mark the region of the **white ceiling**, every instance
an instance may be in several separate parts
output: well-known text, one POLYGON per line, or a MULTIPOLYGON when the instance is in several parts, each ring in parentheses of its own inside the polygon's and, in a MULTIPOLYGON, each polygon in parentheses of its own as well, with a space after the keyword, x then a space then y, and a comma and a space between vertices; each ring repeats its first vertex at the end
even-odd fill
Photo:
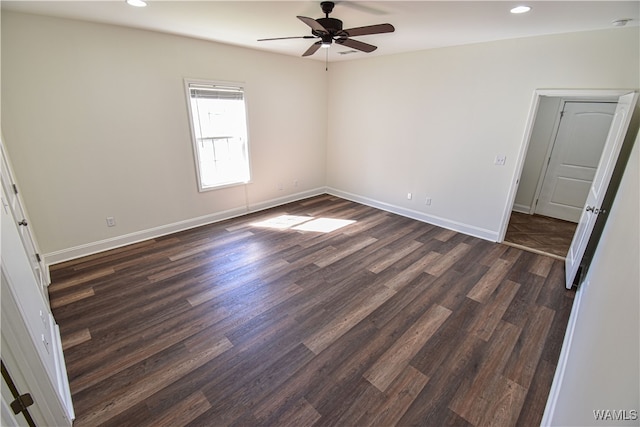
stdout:
MULTIPOLYGON (((379 46, 377 50, 369 54, 359 52, 347 55, 337 54, 352 49, 334 44, 329 51, 329 61, 342 60, 498 40, 539 35, 614 28, 612 21, 620 19, 634 19, 626 26, 637 26, 640 22, 640 4, 637 0, 623 1, 511 1, 368 1, 338 0, 331 17, 341 19, 346 28, 385 23, 392 23, 396 29, 395 33, 357 37, 356 39, 379 46), (525 3, 533 8, 528 14, 514 15, 508 11, 513 7, 525 3)), ((310 35, 310 28, 295 17, 298 15, 315 18, 323 17, 319 1, 296 0, 284 1, 180 1, 148 0, 149 5, 143 9, 127 5, 124 0, 103 1, 2 1, 2 9, 105 23, 182 35, 299 57, 315 41, 301 39, 257 42, 261 38, 310 35)), ((324 49, 309 58, 325 61, 324 49)))

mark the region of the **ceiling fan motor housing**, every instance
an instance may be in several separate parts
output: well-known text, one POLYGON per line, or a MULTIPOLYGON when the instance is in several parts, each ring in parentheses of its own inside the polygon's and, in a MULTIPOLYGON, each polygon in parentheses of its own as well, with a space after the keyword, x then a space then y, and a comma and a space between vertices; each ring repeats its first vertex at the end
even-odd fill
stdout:
MULTIPOLYGON (((343 24, 341 20, 333 18, 325 17, 327 18, 319 18, 315 20, 333 35, 343 30, 343 24)), ((320 34, 315 34, 318 35, 320 34)))

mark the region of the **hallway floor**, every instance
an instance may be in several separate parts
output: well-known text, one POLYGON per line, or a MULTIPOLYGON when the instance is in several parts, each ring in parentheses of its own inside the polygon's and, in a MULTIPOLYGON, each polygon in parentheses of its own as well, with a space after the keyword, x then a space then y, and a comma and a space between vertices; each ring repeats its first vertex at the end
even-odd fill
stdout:
POLYGON ((554 255, 560 258, 565 258, 577 226, 577 224, 570 222, 539 215, 530 215, 516 212, 512 212, 506 235, 504 241, 524 248, 528 248, 535 251, 554 255))

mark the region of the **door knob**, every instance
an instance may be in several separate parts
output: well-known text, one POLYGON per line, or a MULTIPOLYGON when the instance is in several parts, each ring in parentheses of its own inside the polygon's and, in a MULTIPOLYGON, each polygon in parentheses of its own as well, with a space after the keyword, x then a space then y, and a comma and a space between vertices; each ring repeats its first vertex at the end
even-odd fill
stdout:
POLYGON ((586 211, 588 212, 592 212, 597 215, 598 214, 605 214, 607 210, 603 209, 599 209, 594 206, 587 206, 586 211))
POLYGON ((21 220, 19 223, 18 221, 18 225, 23 226, 27 226, 28 224, 26 220, 27 219, 25 219, 21 220))

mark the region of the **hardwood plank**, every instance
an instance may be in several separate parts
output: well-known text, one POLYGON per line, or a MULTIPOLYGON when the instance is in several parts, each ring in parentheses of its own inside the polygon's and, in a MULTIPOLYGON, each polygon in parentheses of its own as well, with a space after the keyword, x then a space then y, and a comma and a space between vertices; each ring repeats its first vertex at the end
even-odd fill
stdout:
POLYGON ((392 265, 399 260, 403 258, 408 254, 418 249, 423 244, 417 241, 413 241, 408 245, 398 251, 392 252, 387 256, 379 260, 369 267, 368 270, 376 274, 381 272, 392 265))
POLYGON ((464 380, 450 403, 449 408, 474 425, 479 425, 483 416, 488 411, 487 405, 491 400, 492 396, 489 390, 505 367, 520 334, 520 329, 503 321, 498 327, 492 340, 493 344, 483 358, 479 369, 475 377, 464 380))
POLYGON ((441 255, 438 260, 428 266, 425 271, 426 272, 435 276, 440 276, 442 273, 450 268, 461 258, 470 250, 470 246, 464 243, 460 243, 454 247, 451 251, 449 251, 445 254, 441 255))
POLYGON ((91 297, 95 295, 94 289, 90 287, 90 288, 74 292, 58 298, 54 299, 50 301, 50 305, 52 309, 61 307, 70 304, 75 303, 84 299, 91 297))
POLYGON ((495 298, 483 306, 482 310, 478 312, 478 321, 475 322, 473 327, 469 332, 477 335, 485 341, 489 340, 498 324, 501 320, 505 312, 511 304, 514 297, 520 288, 520 284, 509 281, 507 281, 499 287, 495 298))
POLYGON ((361 419, 360 421, 364 422, 368 425, 377 425, 381 426, 392 425, 396 425, 408 408, 413 402, 415 398, 422 390, 428 382, 428 378, 411 366, 407 366, 390 386, 386 393, 386 398, 381 405, 375 408, 375 416, 368 420, 361 419))
POLYGON ((212 412, 217 414, 216 420, 224 424, 230 424, 242 419, 244 415, 250 414, 253 409, 259 402, 278 390, 278 387, 308 363, 315 355, 302 345, 296 345, 269 365, 259 363, 263 351, 271 351, 271 353, 280 353, 271 347, 267 348, 261 347, 255 351, 247 350, 238 354, 245 356, 242 362, 233 367, 231 371, 217 376, 216 381, 211 381, 201 388, 209 398, 212 404, 212 412), (253 355, 253 360, 247 355, 253 355))
POLYGON ((548 275, 554 262, 554 259, 549 257, 536 257, 536 261, 531 267, 529 271, 534 274, 546 278, 548 275))
POLYGON ((218 238, 212 241, 209 239, 202 243, 178 252, 168 257, 170 261, 175 261, 208 251, 216 249, 228 244, 237 242, 239 240, 245 239, 254 235, 251 231, 248 231, 240 233, 230 234, 221 238, 218 238))
POLYGON ((534 409, 535 408, 545 407, 549 394, 550 388, 554 378, 556 365, 543 360, 541 360, 533 377, 533 380, 528 389, 527 394, 515 425, 541 425, 543 413, 534 409))
POLYGON ((335 262, 339 261, 345 257, 350 255, 377 241, 377 239, 373 238, 367 238, 359 242, 354 242, 333 254, 315 262, 316 265, 321 268, 328 266, 335 262))
POLYGON ((298 401, 283 414, 278 418, 274 420, 273 425, 284 426, 310 426, 320 419, 321 415, 303 398, 298 401))
POLYGON ((397 272, 393 278, 387 282, 386 286, 395 291, 399 290, 408 284, 426 270, 428 266, 441 257, 441 255, 434 252, 430 252, 406 268, 404 268, 399 272, 397 272))
POLYGON ((364 375, 366 379, 379 389, 383 393, 393 381, 406 367, 411 359, 418 351, 431 337, 450 315, 451 311, 439 305, 434 305, 403 334, 394 344, 364 375))
MULTIPOLYGON (((476 371, 478 364, 477 359, 482 356, 486 343, 473 335, 465 334, 461 340, 456 341, 456 347, 449 349, 448 357, 430 372, 434 373, 429 378, 429 382, 418 395, 397 424, 398 426, 413 425, 420 426, 443 422, 451 418, 451 412, 449 405, 462 381, 472 375, 476 371)), ((428 375, 423 370, 419 369, 423 374, 428 375)), ((411 365, 416 366, 415 359, 411 365)), ((431 365, 427 360, 422 362, 431 365)))
POLYGON ((80 330, 71 334, 65 335, 64 339, 62 339, 62 347, 64 351, 70 348, 85 342, 91 340, 91 335, 89 330, 87 328, 80 330))
POLYGON ((346 316, 340 316, 335 318, 319 331, 302 342, 314 353, 318 354, 349 330, 355 325, 360 322, 392 296, 396 292, 383 286, 379 291, 375 293, 357 306, 347 311, 346 316))
POLYGON ((518 384, 504 377, 500 377, 498 383, 491 393, 491 400, 488 404, 482 418, 477 425, 480 426, 515 426, 526 396, 526 389, 518 384))
MULTIPOLYGON (((222 317, 227 313, 219 313, 218 316, 209 316, 205 318, 199 318, 195 321, 180 323, 173 321, 169 324, 159 323, 145 331, 145 336, 127 336, 120 340, 111 343, 105 352, 112 355, 108 360, 92 357, 84 358, 80 363, 74 364, 74 369, 69 372, 70 383, 74 391, 81 391, 148 358, 153 355, 162 351, 175 344, 183 341, 187 338, 217 322, 222 317)), ((186 320, 187 316, 182 318, 186 320)))
POLYGON ((224 339, 218 342, 216 346, 194 354, 187 354, 183 357, 179 359, 170 367, 145 378, 121 393, 106 400, 95 409, 78 417, 74 422, 75 426, 89 425, 95 425, 103 422, 114 415, 116 415, 137 403, 147 398, 159 390, 174 382, 179 377, 197 368, 233 346, 228 340, 224 339))
POLYGON ((438 372, 446 370, 455 359, 464 364, 464 360, 473 360, 477 354, 486 351, 487 343, 468 331, 476 321, 476 314, 480 307, 478 303, 470 299, 466 299, 462 305, 452 312, 448 319, 430 340, 429 345, 425 345, 409 363, 429 378, 438 378, 438 372), (458 345, 454 346, 447 344, 453 342, 458 345))
POLYGON ((62 290, 67 289, 71 287, 91 281, 97 278, 108 276, 116 272, 113 267, 108 267, 95 271, 91 271, 88 273, 83 274, 75 275, 65 280, 60 280, 53 283, 49 286, 48 290, 53 293, 62 290))
POLYGON ((207 399, 201 391, 197 391, 176 404, 166 409, 155 416, 150 417, 143 423, 137 425, 142 426, 165 427, 184 426, 208 410, 211 406, 207 399))
POLYGON ((495 290, 506 275, 511 267, 511 263, 502 259, 498 259, 485 275, 474 287, 467 295, 470 298, 482 303, 484 303, 495 290))
MULTIPOLYGON (((270 424, 270 420, 279 415, 285 409, 300 398, 311 393, 310 386, 323 387, 335 391, 334 384, 326 384, 327 373, 348 364, 353 353, 355 346, 365 347, 375 326, 362 322, 348 332, 350 346, 333 346, 334 351, 323 351, 298 370, 283 382, 276 393, 261 400, 252 410, 252 415, 261 424, 270 424)), ((340 383, 340 389, 345 390, 345 383, 340 383)), ((334 394, 332 397, 341 397, 334 394)), ((353 385, 348 389, 353 390, 353 385)))
POLYGON ((525 326, 526 331, 520 339, 516 349, 511 355, 510 362, 505 370, 504 375, 508 378, 526 388, 528 388, 532 380, 541 356, 544 347, 544 343, 549 332, 555 312, 546 307, 542 306, 536 308, 533 313, 527 326, 525 326), (521 358, 520 353, 528 355, 521 358))

